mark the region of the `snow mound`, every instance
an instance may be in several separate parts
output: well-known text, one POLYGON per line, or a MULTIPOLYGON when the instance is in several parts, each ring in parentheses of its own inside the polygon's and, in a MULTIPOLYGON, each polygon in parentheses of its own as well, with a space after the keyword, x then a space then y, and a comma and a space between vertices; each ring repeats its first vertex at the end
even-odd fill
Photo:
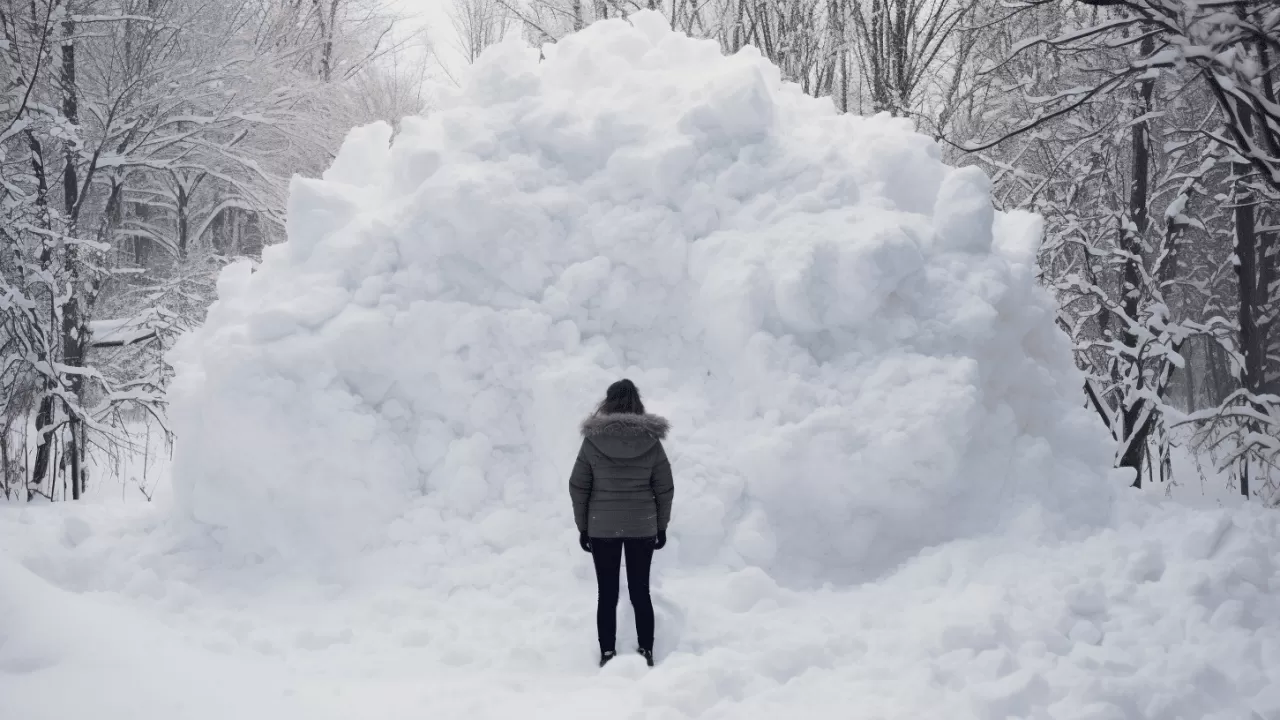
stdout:
POLYGON ((879 574, 932 545, 993 530, 1030 510, 1050 528, 1101 522, 1110 510, 1107 440, 1079 403, 1080 381, 1048 296, 1033 283, 1037 219, 994 212, 983 172, 943 165, 937 145, 899 118, 839 115, 828 101, 808 97, 751 47, 725 58, 715 44, 674 33, 656 12, 598 23, 542 52, 509 41, 487 51, 464 86, 429 117, 406 119, 398 136, 380 123, 353 131, 323 179, 294 179, 288 210, 288 243, 267 250, 257 271, 242 263, 225 269, 206 325, 180 343, 172 412, 180 438, 174 469, 178 505, 234 551, 336 566, 371 548, 410 544, 457 561, 540 542, 570 545, 574 534, 566 484, 578 442, 577 424, 613 379, 635 379, 652 411, 669 417, 676 484, 672 550, 681 564, 759 567, 780 580, 843 582, 879 574))

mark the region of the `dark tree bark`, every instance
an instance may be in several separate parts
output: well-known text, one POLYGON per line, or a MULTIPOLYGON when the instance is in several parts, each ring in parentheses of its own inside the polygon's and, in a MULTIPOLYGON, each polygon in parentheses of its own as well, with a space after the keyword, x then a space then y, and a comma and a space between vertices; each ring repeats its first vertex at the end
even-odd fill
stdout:
MULTIPOLYGON (((84 363, 84 343, 86 334, 81 315, 81 277, 80 246, 73 242, 66 247, 64 254, 64 265, 71 283, 71 289, 62 305, 62 332, 63 362, 70 367, 82 367, 84 363)), ((73 127, 78 126, 78 97, 76 87, 75 27, 73 21, 68 20, 63 23, 60 84, 63 98, 62 112, 67 122, 73 127)), ((68 139, 65 150, 63 180, 64 208, 68 225, 66 235, 72 239, 78 236, 79 180, 77 169, 78 146, 68 139)), ((70 454, 72 498, 79 500, 83 483, 81 456, 81 420, 76 411, 68 411, 69 435, 65 452, 70 454)), ((71 374, 67 382, 72 395, 79 400, 84 389, 81 375, 71 374)))
MULTIPOLYGON (((1260 392, 1263 382, 1263 370, 1265 359, 1265 343, 1259 325, 1258 312, 1265 301, 1261 296, 1266 287, 1259 288, 1259 260, 1255 210, 1257 197, 1248 183, 1249 164, 1236 162, 1232 165, 1234 177, 1232 201, 1234 208, 1234 231, 1238 296, 1238 324, 1240 347, 1244 360, 1242 383, 1250 393, 1260 392)), ((1240 487, 1242 493, 1247 499, 1250 495, 1248 459, 1243 462, 1240 487)), ((1248 107, 1241 102, 1241 119, 1246 133, 1251 131, 1248 107)), ((1252 431, 1252 423, 1248 423, 1252 431)))
POLYGON ((321 36, 321 55, 320 59, 322 80, 329 83, 332 79, 334 48, 334 34, 340 0, 330 0, 328 7, 323 4, 322 0, 313 0, 315 10, 321 36))
POLYGON ((179 182, 177 188, 177 199, 176 208, 177 212, 178 252, 179 261, 185 262, 188 256, 189 244, 189 227, 188 208, 189 198, 185 184, 179 182))
MULTIPOLYGON (((53 414, 53 380, 47 376, 43 380, 44 391, 38 404, 36 416, 36 451, 28 486, 27 501, 34 497, 34 486, 44 484, 49 472, 52 454, 51 429, 53 414)), ((53 227, 48 205, 49 189, 42 145, 32 131, 28 130, 24 133, 27 138, 31 157, 32 172, 36 182, 36 192, 35 201, 40 222, 46 231, 53 227)), ((47 270, 52 260, 53 245, 46 237, 42 242, 39 262, 42 270, 47 270)), ((50 358, 41 347, 37 358, 43 362, 48 362, 50 358)), ((53 298, 49 298, 48 315, 53 316, 53 298)))
MULTIPOLYGON (((1154 79, 1147 78, 1139 84, 1139 103, 1135 114, 1144 119, 1133 124, 1131 130, 1132 154, 1128 222, 1120 228, 1121 245, 1126 255, 1121 289, 1125 314, 1130 321, 1137 320, 1140 308, 1141 266, 1146 235, 1150 224, 1149 213, 1150 139, 1149 124, 1145 117, 1150 113, 1154 79)), ((1141 487, 1143 464, 1146 453, 1146 442, 1150 429, 1148 402, 1141 400, 1122 410, 1123 431, 1122 436, 1127 444, 1119 466, 1133 468, 1135 473, 1134 487, 1141 487)), ((1137 354, 1140 341, 1132 327, 1126 327, 1122 341, 1137 354)), ((1148 36, 1141 41, 1140 50, 1142 57, 1148 57, 1154 50, 1154 41, 1148 36)), ((1142 359, 1135 360, 1136 390, 1141 391, 1143 387, 1142 359)))

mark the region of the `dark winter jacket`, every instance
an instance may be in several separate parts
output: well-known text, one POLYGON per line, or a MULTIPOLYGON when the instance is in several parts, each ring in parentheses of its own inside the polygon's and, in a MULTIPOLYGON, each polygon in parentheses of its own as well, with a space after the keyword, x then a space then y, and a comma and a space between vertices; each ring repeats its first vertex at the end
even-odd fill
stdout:
POLYGON ((578 530, 596 538, 621 538, 652 537, 666 530, 669 521, 674 490, 671 468, 661 442, 670 426, 664 418, 647 414, 604 414, 590 416, 582 424, 583 442, 570 478, 570 491, 578 530))

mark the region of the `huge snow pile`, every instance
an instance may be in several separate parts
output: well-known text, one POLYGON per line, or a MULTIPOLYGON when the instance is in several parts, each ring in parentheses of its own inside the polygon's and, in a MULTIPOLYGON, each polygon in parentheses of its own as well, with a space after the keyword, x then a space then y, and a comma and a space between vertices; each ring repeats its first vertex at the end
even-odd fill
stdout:
POLYGON ((897 118, 840 116, 828 101, 808 97, 751 48, 724 58, 715 43, 673 33, 656 13, 602 23, 543 51, 507 42, 486 53, 463 88, 427 117, 406 119, 396 136, 382 123, 354 130, 323 179, 293 181, 286 244, 267 250, 259 268, 238 264, 224 271, 206 326, 182 345, 174 404, 179 444, 174 473, 182 507, 234 551, 339 565, 365 549, 413 542, 458 560, 544 540, 570 545, 573 532, 566 483, 578 442, 577 425, 612 380, 629 376, 674 428, 668 444, 677 479, 672 545, 682 563, 759 566, 779 578, 840 581, 877 574, 934 543, 990 530, 1036 509, 1049 527, 1093 522, 1109 511, 1104 440, 1079 403, 1079 380, 1047 297, 1033 283, 1036 219, 993 212, 984 173, 942 164, 937 145, 897 118))

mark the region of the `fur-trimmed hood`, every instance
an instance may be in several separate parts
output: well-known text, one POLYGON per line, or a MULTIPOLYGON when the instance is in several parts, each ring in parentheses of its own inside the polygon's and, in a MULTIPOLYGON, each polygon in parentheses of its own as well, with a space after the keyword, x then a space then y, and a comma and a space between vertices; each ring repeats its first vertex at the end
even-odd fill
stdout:
POLYGON ((669 423, 663 418, 652 415, 622 414, 601 414, 586 418, 581 425, 583 439, 570 477, 569 488, 573 503, 575 524, 580 534, 595 538, 653 538, 666 531, 670 518, 674 487, 672 467, 660 440, 669 431, 669 423))
POLYGON ((604 436, 648 436, 658 440, 665 439, 671 425, 665 418, 652 414, 606 413, 604 414, 593 414, 581 422, 581 432, 584 437, 593 438, 604 436))

